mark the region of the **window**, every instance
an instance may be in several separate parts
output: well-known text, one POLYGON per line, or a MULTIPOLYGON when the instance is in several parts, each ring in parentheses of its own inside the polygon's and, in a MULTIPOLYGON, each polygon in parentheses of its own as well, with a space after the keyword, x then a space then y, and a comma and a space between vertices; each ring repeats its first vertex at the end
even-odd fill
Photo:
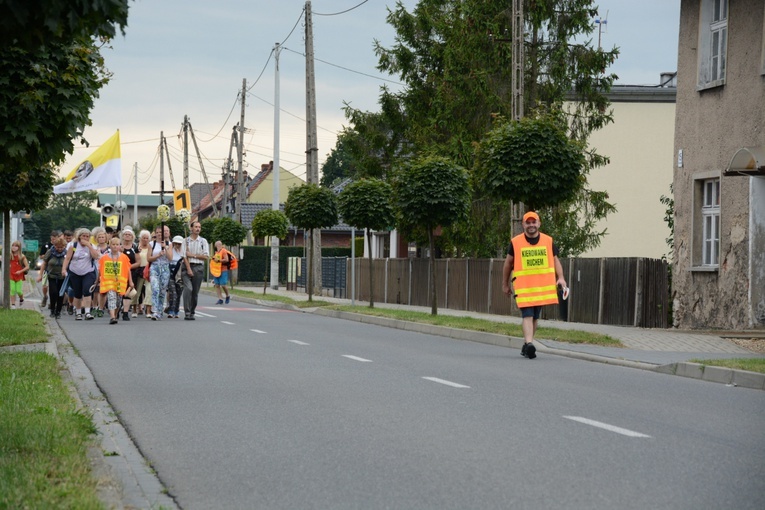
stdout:
POLYGON ((715 171, 699 172, 693 176, 693 193, 691 237, 691 271, 712 272, 719 270, 721 243, 721 182, 720 173, 715 171))
POLYGON ((720 178, 716 179, 703 180, 703 203, 701 212, 702 218, 702 266, 709 267, 717 267, 719 264, 720 240, 720 178))
POLYGON ((699 29, 699 65, 698 90, 719 86, 725 83, 726 72, 728 21, 728 0, 701 0, 701 13, 699 29))

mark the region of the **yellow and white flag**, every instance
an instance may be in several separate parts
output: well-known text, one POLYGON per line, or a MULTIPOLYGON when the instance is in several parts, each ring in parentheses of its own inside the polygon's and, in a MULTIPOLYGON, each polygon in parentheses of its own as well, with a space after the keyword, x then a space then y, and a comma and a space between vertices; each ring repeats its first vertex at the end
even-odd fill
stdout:
POLYGON ((119 130, 86 159, 70 172, 64 183, 53 187, 54 194, 70 193, 88 190, 94 190, 122 185, 120 145, 119 130))

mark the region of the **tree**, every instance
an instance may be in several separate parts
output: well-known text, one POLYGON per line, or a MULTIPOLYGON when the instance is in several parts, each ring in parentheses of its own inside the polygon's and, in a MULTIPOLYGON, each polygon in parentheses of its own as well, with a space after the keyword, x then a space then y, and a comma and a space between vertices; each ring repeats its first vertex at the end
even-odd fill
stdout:
MULTIPOLYGON (((313 183, 308 183, 303 185, 290 188, 285 206, 285 214, 293 225, 304 230, 309 230, 312 238, 315 228, 326 228, 336 225, 338 220, 337 205, 335 197, 331 190, 319 186, 313 183)), ((306 285, 310 301, 312 301, 313 287, 313 266, 314 246, 311 242, 308 267, 308 277, 306 285)))
MULTIPOLYGON (((164 224, 170 228, 171 237, 178 235, 185 237, 188 235, 188 223, 184 221, 176 215, 170 217, 164 224)), ((139 227, 153 233, 161 223, 157 217, 153 215, 147 215, 142 217, 139 223, 139 227)))
POLYGON ((374 308, 373 266, 372 247, 372 230, 382 230, 391 229, 395 222, 395 213, 391 202, 392 194, 392 187, 386 182, 379 179, 362 179, 348 185, 338 196, 338 203, 340 214, 346 223, 356 228, 366 230, 368 241, 370 308, 374 308))
POLYGON ((100 37, 111 39, 116 35, 115 24, 119 26, 123 34, 128 15, 128 0, 4 0, 0 5, 0 39, 2 46, 13 46, 27 48, 33 48, 43 44, 49 44, 53 41, 67 41, 75 34, 100 37))
MULTIPOLYGON (((31 50, 5 45, 0 48, 0 125, 4 126, 0 133, 0 189, 4 190, 0 197, 0 208, 5 220, 9 222, 11 210, 41 210, 47 205, 55 177, 54 167, 63 161, 67 153, 73 153, 72 139, 80 136, 84 127, 90 124, 89 114, 99 90, 109 79, 98 46, 87 36, 60 42, 50 42, 31 50)), ((4 306, 9 307, 9 288, 4 293, 4 306)), ((4 244, 10 245, 10 231, 6 229, 4 244)), ((4 286, 10 285, 7 277, 4 286)))
MULTIPOLYGON (((281 240, 287 236, 289 227, 289 222, 285 214, 278 210, 265 209, 258 212, 252 220, 251 227, 253 238, 265 238, 276 237, 281 240)), ((265 268, 263 293, 266 294, 268 278, 268 257, 271 255, 266 251, 266 261, 265 268)))
POLYGON ((237 246, 246 238, 247 232, 247 228, 231 218, 227 217, 223 217, 218 219, 213 231, 212 239, 207 240, 212 244, 219 239, 225 246, 237 246))
MULTIPOLYGON (((401 146, 409 145, 416 151, 443 155, 472 170, 474 166, 474 147, 492 127, 492 119, 498 116, 510 117, 511 50, 512 30, 511 13, 507 3, 470 0, 451 2, 444 0, 420 0, 411 13, 399 2, 387 17, 396 32, 396 43, 388 49, 376 41, 375 50, 379 59, 378 69, 398 76, 407 86, 402 92, 393 95, 383 88, 380 99, 383 113, 399 110, 406 121, 404 127, 394 124, 398 130, 403 128, 401 146)), ((606 95, 616 77, 604 70, 617 59, 618 49, 608 51, 592 47, 591 40, 579 43, 594 31, 593 17, 598 13, 591 0, 541 0, 525 3, 525 36, 526 58, 524 65, 525 112, 537 109, 562 111, 567 120, 569 137, 584 143, 590 133, 613 120, 606 95), (574 105, 564 111, 563 103, 574 105)), ((495 251, 497 239, 510 239, 511 229, 495 237, 485 233, 496 228, 511 228, 511 223, 486 212, 508 211, 507 200, 487 196, 477 185, 470 219, 446 230, 446 236, 472 253, 487 254, 495 251)), ((588 148, 582 174, 585 178, 574 201, 558 204, 556 208, 569 207, 555 216, 565 218, 568 213, 589 209, 607 214, 610 208, 584 202, 600 195, 589 192, 585 177, 590 169, 607 163, 607 159, 588 148)), ((578 237, 578 229, 592 235, 593 223, 572 222, 561 226, 567 236, 578 237)), ((363 133, 361 126, 352 123, 352 129, 363 133)))
POLYGON ((518 121, 505 122, 489 132, 479 148, 475 175, 489 195, 523 203, 535 210, 560 204, 572 200, 583 184, 582 169, 585 163, 581 145, 577 142, 568 138, 560 121, 549 115, 526 117, 518 121))
POLYGON ((200 236, 206 239, 208 242, 213 243, 215 236, 215 229, 220 222, 221 218, 212 217, 204 219, 200 222, 201 228, 200 232, 200 236))
POLYGON ((431 315, 437 315, 437 287, 436 282, 434 230, 438 227, 446 227, 456 222, 463 221, 467 216, 469 210, 471 190, 467 171, 446 158, 438 156, 425 156, 399 170, 394 181, 394 200, 399 216, 399 223, 406 228, 424 230, 428 237, 430 250, 430 291, 432 308, 431 315))

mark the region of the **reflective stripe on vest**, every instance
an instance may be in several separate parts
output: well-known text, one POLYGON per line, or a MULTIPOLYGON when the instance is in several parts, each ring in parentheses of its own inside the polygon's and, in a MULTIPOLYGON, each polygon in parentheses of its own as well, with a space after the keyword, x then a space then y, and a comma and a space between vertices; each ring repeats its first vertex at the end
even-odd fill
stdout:
POLYGON ((111 290, 115 291, 120 295, 124 295, 127 289, 129 279, 130 265, 129 257, 121 253, 119 258, 114 262, 109 255, 105 255, 101 260, 100 293, 106 293, 111 290))
POLYGON ((520 234, 512 239, 514 255, 513 266, 513 275, 514 279, 513 286, 516 297, 516 303, 521 308, 558 303, 552 242, 552 237, 540 233, 539 242, 535 245, 531 245, 526 239, 524 234, 520 234))

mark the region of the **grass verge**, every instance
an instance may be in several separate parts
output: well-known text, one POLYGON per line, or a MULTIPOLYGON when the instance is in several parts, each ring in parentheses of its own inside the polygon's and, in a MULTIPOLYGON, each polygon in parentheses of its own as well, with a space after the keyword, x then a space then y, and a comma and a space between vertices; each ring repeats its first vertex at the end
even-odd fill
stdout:
POLYGON ((11 310, 0 307, 0 346, 20 345, 34 343, 47 342, 48 336, 45 327, 45 321, 43 317, 39 312, 32 310, 11 310))
MULTIPOLYGON (((0 508, 59 508, 100 509, 104 507, 98 497, 96 480, 92 476, 87 450, 96 431, 90 417, 78 409, 59 373, 58 360, 48 354, 37 352, 0 353, 0 508)), ((0 329, 8 331, 7 316, 0 316, 0 329)))
MULTIPOLYGON (((390 318, 406 321, 424 323, 446 327, 491 333, 522 338, 523 334, 520 324, 504 323, 464 316, 463 317, 442 315, 433 316, 428 313, 406 310, 383 308, 371 308, 363 306, 337 305, 320 300, 316 300, 311 303, 301 300, 295 300, 287 297, 235 289, 231 292, 238 296, 268 301, 274 301, 290 304, 300 308, 315 307, 325 307, 329 309, 390 318)), ((587 344, 614 347, 624 347, 620 341, 610 336, 582 331, 551 328, 538 328, 536 338, 578 344, 587 344)))
POLYGON ((695 359, 689 360, 693 363, 696 363, 707 366, 715 366, 739 370, 743 370, 761 373, 765 373, 765 358, 733 358, 731 359, 719 359, 715 360, 703 359, 705 360, 695 359))

